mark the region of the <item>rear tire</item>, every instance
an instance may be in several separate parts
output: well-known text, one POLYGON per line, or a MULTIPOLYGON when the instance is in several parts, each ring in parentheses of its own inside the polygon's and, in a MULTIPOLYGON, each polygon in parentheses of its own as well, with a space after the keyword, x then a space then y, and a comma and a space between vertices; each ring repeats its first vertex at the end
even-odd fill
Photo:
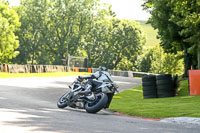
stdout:
POLYGON ((108 97, 105 93, 101 93, 96 95, 96 100, 93 102, 88 102, 85 104, 85 108, 88 113, 96 113, 106 106, 106 105, 108 101, 108 97))

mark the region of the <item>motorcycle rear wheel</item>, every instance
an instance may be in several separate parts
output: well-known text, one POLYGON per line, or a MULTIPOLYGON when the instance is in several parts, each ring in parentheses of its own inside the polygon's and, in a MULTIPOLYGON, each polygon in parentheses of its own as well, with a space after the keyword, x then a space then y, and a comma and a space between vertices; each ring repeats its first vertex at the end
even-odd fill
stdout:
POLYGON ((96 95, 96 100, 92 102, 88 102, 85 104, 85 108, 88 113, 96 113, 106 106, 106 105, 108 101, 108 96, 104 93, 100 93, 96 95))
POLYGON ((65 93, 64 95, 60 97, 57 103, 57 107, 60 108, 64 108, 68 106, 69 105, 69 101, 68 101, 67 97, 69 94, 70 93, 65 93))

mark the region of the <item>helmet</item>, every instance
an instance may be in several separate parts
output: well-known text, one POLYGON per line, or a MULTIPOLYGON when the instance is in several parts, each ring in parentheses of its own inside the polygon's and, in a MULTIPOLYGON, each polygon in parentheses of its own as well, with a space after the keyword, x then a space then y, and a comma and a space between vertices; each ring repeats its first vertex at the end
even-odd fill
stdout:
POLYGON ((100 71, 107 71, 107 68, 105 67, 101 67, 100 65, 99 70, 100 71))

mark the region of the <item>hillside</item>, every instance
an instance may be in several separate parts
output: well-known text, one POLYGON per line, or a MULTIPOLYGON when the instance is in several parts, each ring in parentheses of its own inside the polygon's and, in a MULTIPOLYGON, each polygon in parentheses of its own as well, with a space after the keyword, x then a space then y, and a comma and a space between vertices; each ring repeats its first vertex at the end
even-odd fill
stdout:
POLYGON ((147 46, 151 46, 150 47, 152 46, 160 43, 160 40, 156 38, 157 34, 157 30, 154 30, 152 26, 150 24, 146 24, 146 21, 136 21, 139 22, 142 28, 146 35, 147 46))

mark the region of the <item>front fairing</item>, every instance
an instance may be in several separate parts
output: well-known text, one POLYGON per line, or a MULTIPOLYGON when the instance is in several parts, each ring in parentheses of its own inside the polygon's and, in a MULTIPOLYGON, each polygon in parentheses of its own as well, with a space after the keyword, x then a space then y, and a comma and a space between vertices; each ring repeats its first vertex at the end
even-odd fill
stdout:
POLYGON ((109 82, 103 82, 101 86, 98 88, 101 88, 102 92, 105 93, 114 93, 114 90, 112 84, 109 82))

